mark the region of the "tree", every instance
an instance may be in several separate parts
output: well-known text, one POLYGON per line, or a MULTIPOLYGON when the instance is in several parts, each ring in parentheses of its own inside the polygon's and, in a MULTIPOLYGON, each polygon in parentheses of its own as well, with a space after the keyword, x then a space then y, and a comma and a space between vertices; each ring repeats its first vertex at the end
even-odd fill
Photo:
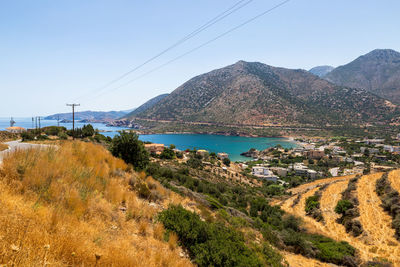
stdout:
POLYGON ((119 135, 114 136, 112 140, 111 146, 110 150, 113 155, 122 159, 127 163, 133 165, 137 169, 144 169, 148 165, 149 161, 149 154, 144 147, 143 143, 138 139, 138 135, 136 133, 128 132, 119 132, 119 135))
POLYGON ((173 159, 175 156, 175 154, 173 150, 171 149, 173 148, 165 148, 160 155, 160 158, 163 159, 173 159))
POLYGON ((229 158, 224 158, 223 160, 223 164, 224 164, 229 167, 231 162, 229 158))
POLYGON ((92 125, 90 124, 86 125, 85 124, 82 128, 82 137, 89 137, 94 135, 95 133, 95 131, 92 125))

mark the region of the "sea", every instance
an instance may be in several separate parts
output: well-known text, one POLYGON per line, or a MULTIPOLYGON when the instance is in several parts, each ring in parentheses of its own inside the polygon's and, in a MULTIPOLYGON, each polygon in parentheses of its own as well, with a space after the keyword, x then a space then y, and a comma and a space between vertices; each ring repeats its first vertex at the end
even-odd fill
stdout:
MULTIPOLYGON (((167 145, 174 144, 179 150, 194 149, 204 149, 216 153, 223 152, 228 153, 229 157, 232 161, 247 161, 251 159, 244 157, 239 154, 247 151, 251 148, 261 150, 278 145, 279 144, 286 148, 292 148, 298 145, 294 142, 285 138, 253 137, 230 136, 207 134, 150 134, 146 135, 140 135, 139 139, 143 141, 147 141, 155 143, 161 143, 167 145)), ((95 129, 99 129, 106 136, 114 137, 120 131, 125 130, 128 128, 116 127, 109 127, 101 123, 91 123, 95 129)), ((31 118, 13 118, 15 122, 15 126, 26 128, 34 128, 35 125, 31 118)), ((0 118, 0 131, 10 126, 10 118, 0 118)), ((50 126, 57 126, 57 120, 41 120, 41 127, 50 126)), ((68 129, 72 129, 72 123, 60 123, 59 125, 67 128, 68 129)), ((75 127, 81 127, 88 123, 75 122, 75 127)))

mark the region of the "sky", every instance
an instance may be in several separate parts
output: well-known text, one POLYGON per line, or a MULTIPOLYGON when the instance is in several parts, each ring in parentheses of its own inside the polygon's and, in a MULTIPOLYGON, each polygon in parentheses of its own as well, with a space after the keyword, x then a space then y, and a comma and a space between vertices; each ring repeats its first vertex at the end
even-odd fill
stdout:
POLYGON ((343 65, 376 48, 389 48, 400 51, 400 20, 398 16, 400 0, 292 0, 280 7, 202 48, 175 61, 145 76, 144 74, 229 30, 245 21, 282 2, 277 0, 255 0, 193 38, 133 72, 119 82, 109 83, 157 54, 235 4, 239 0, 203 0, 199 1, 177 0, 56 0, 1 0, 0 5, 0 90, 1 94, 0 117, 19 117, 42 116, 60 112, 70 112, 67 103, 79 103, 77 110, 125 110, 137 107, 149 99, 163 93, 169 93, 194 76, 235 63, 240 60, 255 61, 279 67, 308 69, 320 65, 343 65))

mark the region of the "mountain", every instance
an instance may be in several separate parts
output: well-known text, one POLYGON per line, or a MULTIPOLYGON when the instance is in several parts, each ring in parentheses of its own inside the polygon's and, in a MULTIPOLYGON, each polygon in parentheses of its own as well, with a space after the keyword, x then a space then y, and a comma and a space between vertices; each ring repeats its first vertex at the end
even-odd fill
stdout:
POLYGON ((309 70, 309 72, 320 77, 323 77, 329 73, 334 69, 334 67, 325 65, 326 66, 318 66, 313 68, 309 70))
POLYGON ((134 117, 138 114, 143 112, 150 108, 151 108, 161 101, 163 99, 169 95, 170 94, 161 94, 149 100, 131 112, 129 113, 124 115, 123 118, 130 118, 134 117))
POLYGON ((156 105, 136 115, 135 117, 145 119, 216 123, 220 124, 259 125, 277 124, 288 125, 300 125, 309 124, 314 125, 360 123, 370 122, 381 123, 387 123, 392 118, 398 115, 399 108, 387 101, 362 89, 347 88, 333 84, 314 75, 304 70, 294 70, 269 66, 261 63, 240 61, 238 63, 192 78, 163 99, 156 105))
POLYGON ((338 67, 324 77, 327 80, 336 84, 346 86, 364 89, 389 100, 396 104, 400 104, 400 53, 389 49, 378 49, 359 57, 353 61, 343 66, 338 67))
MULTIPOLYGON (((106 122, 108 121, 117 119, 127 114, 133 110, 127 110, 125 111, 110 111, 106 112, 102 111, 89 111, 75 112, 75 120, 81 120, 89 122, 106 122)), ((56 119, 65 120, 72 120, 72 114, 70 113, 60 113, 56 114, 50 115, 44 118, 44 119, 49 120, 58 120, 56 119)))

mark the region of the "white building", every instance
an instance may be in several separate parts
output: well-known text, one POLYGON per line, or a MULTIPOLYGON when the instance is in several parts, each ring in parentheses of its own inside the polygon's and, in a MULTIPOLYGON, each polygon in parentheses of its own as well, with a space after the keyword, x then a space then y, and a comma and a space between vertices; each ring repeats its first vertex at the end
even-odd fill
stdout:
POLYGON ((265 167, 261 166, 254 166, 252 169, 252 174, 257 177, 260 178, 265 179, 269 181, 273 181, 276 182, 278 179, 278 177, 274 175, 272 171, 265 167))

